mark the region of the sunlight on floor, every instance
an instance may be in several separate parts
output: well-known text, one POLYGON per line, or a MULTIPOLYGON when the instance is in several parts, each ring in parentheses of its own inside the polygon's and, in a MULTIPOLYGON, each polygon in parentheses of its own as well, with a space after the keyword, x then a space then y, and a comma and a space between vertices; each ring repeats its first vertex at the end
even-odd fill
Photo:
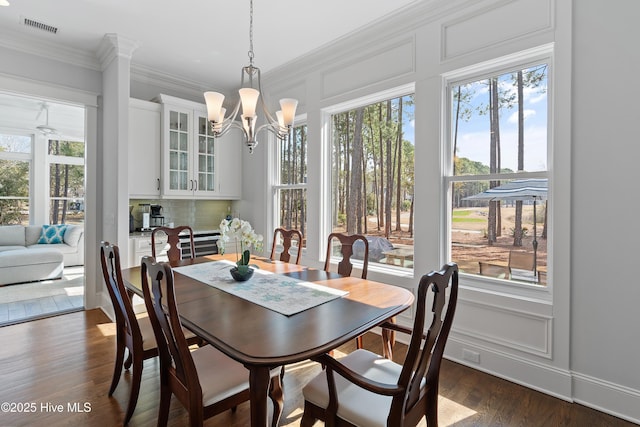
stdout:
POLYGON ((79 286, 75 287, 66 287, 64 288, 65 292, 68 296, 73 296, 84 295, 84 286, 79 286))
POLYGON ((116 324, 114 323, 103 323, 105 324, 100 324, 96 325, 102 334, 103 336, 107 337, 111 336, 115 336, 116 332, 116 324))
POLYGON ((439 418, 441 426, 450 426, 455 425, 460 422, 469 417, 474 416, 478 412, 456 402, 446 398, 440 395, 438 400, 439 418), (446 423, 443 423, 442 420, 446 420, 446 423))

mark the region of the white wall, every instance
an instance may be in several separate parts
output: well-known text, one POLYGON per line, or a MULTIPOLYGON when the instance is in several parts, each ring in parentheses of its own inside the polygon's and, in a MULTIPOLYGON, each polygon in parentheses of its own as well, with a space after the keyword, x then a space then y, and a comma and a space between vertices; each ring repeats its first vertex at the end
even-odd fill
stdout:
POLYGON ((639 27, 640 2, 625 0, 606 2, 593 1, 574 1, 574 44, 573 100, 573 159, 571 290, 571 368, 574 373, 574 394, 575 400, 640 419, 640 370, 638 363, 640 352, 640 288, 635 267, 639 256, 637 231, 638 217, 637 184, 640 180, 638 130, 640 89, 637 82, 640 71, 639 27), (609 399, 611 390, 618 392, 615 400, 609 399))

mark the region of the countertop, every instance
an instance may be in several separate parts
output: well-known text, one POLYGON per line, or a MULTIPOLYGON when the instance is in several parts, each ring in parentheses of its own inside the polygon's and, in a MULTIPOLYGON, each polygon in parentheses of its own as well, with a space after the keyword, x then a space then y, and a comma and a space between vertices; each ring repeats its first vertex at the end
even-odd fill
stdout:
MULTIPOLYGON (((197 237, 198 235, 205 234, 220 234, 220 233, 219 229, 194 229, 194 237, 197 237)), ((131 238, 142 237, 151 237, 152 231, 135 231, 137 232, 129 233, 129 237, 131 238)))

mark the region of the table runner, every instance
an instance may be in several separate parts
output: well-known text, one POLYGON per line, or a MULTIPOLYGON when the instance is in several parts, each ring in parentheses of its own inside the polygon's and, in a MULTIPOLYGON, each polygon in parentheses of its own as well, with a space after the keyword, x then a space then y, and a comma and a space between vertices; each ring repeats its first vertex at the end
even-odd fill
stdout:
POLYGON ((348 294, 348 292, 277 274, 255 268, 252 278, 244 282, 236 282, 231 276, 229 270, 236 264, 230 261, 223 260, 196 264, 173 268, 174 271, 241 298, 287 316, 295 314, 348 294))

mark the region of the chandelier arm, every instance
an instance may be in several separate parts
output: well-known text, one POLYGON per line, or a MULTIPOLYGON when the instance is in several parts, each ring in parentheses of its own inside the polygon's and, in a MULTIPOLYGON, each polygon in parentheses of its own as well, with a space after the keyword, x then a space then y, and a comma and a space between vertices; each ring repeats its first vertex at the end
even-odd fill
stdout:
POLYGON ((269 111, 266 105, 265 98, 265 93, 262 89, 261 84, 261 73, 260 69, 256 67, 257 73, 258 89, 262 96, 260 97, 259 101, 263 110, 265 114, 265 120, 272 125, 278 126, 279 127, 277 119, 274 118, 269 111))
POLYGON ((290 133, 290 127, 285 128, 281 127, 277 124, 274 126, 273 124, 265 123, 259 127, 255 133, 256 136, 263 130, 270 132, 280 140, 284 140, 290 133))

